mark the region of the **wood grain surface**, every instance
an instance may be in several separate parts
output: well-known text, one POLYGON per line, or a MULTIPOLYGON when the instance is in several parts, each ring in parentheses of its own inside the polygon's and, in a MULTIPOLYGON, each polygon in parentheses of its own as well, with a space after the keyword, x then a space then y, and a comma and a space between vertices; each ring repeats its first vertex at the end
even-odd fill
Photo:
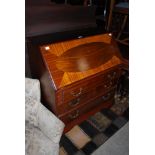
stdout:
POLYGON ((121 62, 118 48, 112 38, 109 34, 100 34, 102 35, 98 35, 84 38, 55 43, 41 46, 40 48, 43 59, 49 72, 56 90, 63 87, 90 76, 98 73, 114 66, 121 64, 121 62))
POLYGON ((115 41, 110 34, 101 34, 99 35, 91 36, 83 38, 73 40, 69 40, 61 42, 46 44, 34 44, 30 42, 28 45, 29 49, 31 66, 33 72, 34 78, 40 79, 41 87, 42 103, 51 111, 64 122, 66 126, 64 132, 68 131, 72 127, 77 124, 86 119, 93 114, 103 108, 108 108, 112 105, 114 98, 114 93, 116 89, 118 80, 121 74, 122 65, 126 67, 124 62, 121 56, 117 45, 115 41))

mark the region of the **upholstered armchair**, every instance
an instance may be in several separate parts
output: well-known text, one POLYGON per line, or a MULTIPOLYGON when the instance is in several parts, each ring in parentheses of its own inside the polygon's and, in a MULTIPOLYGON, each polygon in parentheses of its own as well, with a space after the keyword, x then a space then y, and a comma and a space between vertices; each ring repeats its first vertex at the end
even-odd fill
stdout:
POLYGON ((53 114, 45 107, 41 104, 40 99, 40 85, 39 80, 31 79, 26 78, 25 81, 25 144, 25 149, 26 155, 58 155, 59 153, 59 143, 64 127, 64 123, 62 122, 53 114))

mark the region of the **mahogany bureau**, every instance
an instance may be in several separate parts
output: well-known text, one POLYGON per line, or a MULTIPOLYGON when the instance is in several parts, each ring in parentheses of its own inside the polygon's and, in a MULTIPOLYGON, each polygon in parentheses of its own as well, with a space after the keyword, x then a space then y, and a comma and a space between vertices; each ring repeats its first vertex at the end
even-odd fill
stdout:
POLYGON ((49 109, 66 124, 65 132, 75 125, 79 123, 87 118, 91 115, 103 108, 108 108, 112 105, 117 84, 119 78, 121 73, 122 58, 120 54, 119 50, 115 42, 110 34, 101 34, 83 38, 41 45, 37 48, 32 47, 31 52, 31 61, 33 61, 32 71, 38 76, 35 77, 40 78, 43 103, 49 109))

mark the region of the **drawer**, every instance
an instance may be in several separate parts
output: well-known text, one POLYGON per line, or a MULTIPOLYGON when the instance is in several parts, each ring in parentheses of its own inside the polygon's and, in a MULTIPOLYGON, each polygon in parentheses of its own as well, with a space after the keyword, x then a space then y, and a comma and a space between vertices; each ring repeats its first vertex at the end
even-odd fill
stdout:
POLYGON ((61 103, 65 103, 82 95, 83 94, 84 94, 89 91, 95 89, 93 88, 99 87, 100 90, 101 86, 99 85, 107 85, 107 88, 104 89, 109 89, 110 86, 111 88, 111 86, 116 84, 119 76, 119 69, 114 69, 116 70, 112 70, 105 73, 97 76, 86 81, 84 80, 73 85, 67 87, 62 90, 61 103), (111 81, 111 85, 110 83, 111 81))
POLYGON ((90 91, 84 94, 80 95, 80 96, 69 101, 59 106, 58 107, 58 112, 59 114, 68 113, 66 112, 71 111, 76 108, 84 104, 90 100, 91 98, 92 100, 95 95, 94 93, 95 93, 94 89, 93 91, 90 91))
POLYGON ((111 90, 114 90, 116 87, 116 85, 115 85, 110 81, 105 84, 104 83, 100 85, 95 87, 96 88, 91 89, 90 91, 80 95, 80 96, 69 101, 60 105, 59 107, 58 105, 58 113, 61 114, 65 113, 74 109, 84 104, 85 104, 90 101, 102 95, 111 90))
POLYGON ((70 112, 65 115, 58 117, 65 123, 70 123, 68 122, 75 120, 73 119, 78 119, 78 117, 79 117, 83 114, 85 114, 90 111, 97 107, 98 106, 99 106, 105 102, 112 100, 114 96, 114 91, 110 92, 109 92, 102 96, 97 98, 98 99, 92 100, 94 101, 88 102, 89 103, 83 105, 76 109, 70 112))

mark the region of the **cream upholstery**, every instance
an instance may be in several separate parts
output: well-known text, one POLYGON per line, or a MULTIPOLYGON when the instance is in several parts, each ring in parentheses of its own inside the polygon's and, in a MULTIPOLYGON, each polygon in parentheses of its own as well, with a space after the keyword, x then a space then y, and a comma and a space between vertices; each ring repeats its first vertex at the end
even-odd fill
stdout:
POLYGON ((25 78, 25 83, 25 130, 26 148, 25 146, 26 155, 58 155, 59 153, 59 143, 64 127, 64 123, 62 122, 53 114, 46 108, 40 103, 40 84, 38 80, 25 78))

